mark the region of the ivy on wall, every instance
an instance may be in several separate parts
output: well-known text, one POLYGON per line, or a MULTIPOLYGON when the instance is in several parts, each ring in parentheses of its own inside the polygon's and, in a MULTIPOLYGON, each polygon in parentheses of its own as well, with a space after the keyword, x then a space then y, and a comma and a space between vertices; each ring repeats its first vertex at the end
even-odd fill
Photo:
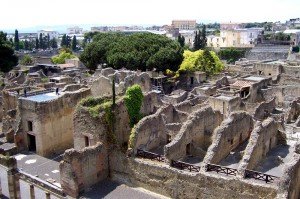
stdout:
POLYGON ((142 90, 140 86, 135 84, 127 89, 126 92, 125 96, 124 98, 126 107, 129 114, 130 120, 130 126, 133 127, 142 117, 140 111, 142 104, 144 96, 143 95, 142 90))

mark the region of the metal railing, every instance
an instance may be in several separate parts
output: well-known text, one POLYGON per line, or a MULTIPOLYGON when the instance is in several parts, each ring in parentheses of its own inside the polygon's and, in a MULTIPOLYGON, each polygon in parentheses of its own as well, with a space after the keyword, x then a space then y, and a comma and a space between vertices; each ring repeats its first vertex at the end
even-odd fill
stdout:
POLYGON ((195 165, 179 161, 171 160, 171 166, 182 170, 189 170, 190 172, 194 171, 192 172, 200 172, 200 166, 195 165))
POLYGON ((280 178, 275 176, 274 176, 263 173, 261 173, 256 171, 250 170, 245 170, 245 178, 253 178, 253 179, 265 181, 267 183, 273 183, 276 179, 280 178))
POLYGON ((54 92, 55 92, 55 89, 51 88, 49 89, 38 91, 30 92, 26 93, 26 96, 25 95, 25 94, 21 94, 18 96, 22 97, 26 97, 32 96, 43 94, 54 92))
POLYGON ((139 157, 145 158, 147 159, 156 160, 162 162, 166 161, 165 160, 165 157, 162 155, 161 155, 147 151, 141 149, 137 149, 137 154, 135 154, 139 157))
POLYGON ((206 167, 206 171, 208 172, 213 171, 219 173, 223 173, 223 174, 236 176, 237 172, 237 169, 235 169, 231 168, 218 165, 211 164, 207 164, 206 167))

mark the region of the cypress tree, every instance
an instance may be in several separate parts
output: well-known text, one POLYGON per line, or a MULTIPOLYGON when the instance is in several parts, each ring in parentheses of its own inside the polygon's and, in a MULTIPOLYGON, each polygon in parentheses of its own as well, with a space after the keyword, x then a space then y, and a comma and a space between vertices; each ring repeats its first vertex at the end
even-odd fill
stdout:
POLYGON ((14 41, 15 49, 17 52, 19 49, 19 40, 18 31, 16 28, 15 33, 14 41))
POLYGON ((75 35, 74 34, 72 41, 72 45, 71 46, 73 51, 76 51, 77 49, 77 40, 75 35))
POLYGON ((35 49, 39 49, 39 42, 38 38, 36 38, 35 43, 35 49))

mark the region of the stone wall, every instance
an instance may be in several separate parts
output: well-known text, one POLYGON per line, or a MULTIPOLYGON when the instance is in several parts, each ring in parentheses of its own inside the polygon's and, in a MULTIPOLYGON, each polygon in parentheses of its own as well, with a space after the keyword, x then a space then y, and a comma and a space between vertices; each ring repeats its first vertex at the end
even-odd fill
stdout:
POLYGON ((265 158, 267 153, 274 147, 277 145, 278 141, 278 127, 274 120, 271 118, 269 118, 265 120, 264 121, 257 124, 252 132, 250 137, 249 142, 245 150, 244 155, 242 159, 239 167, 239 171, 243 172, 246 168, 247 169, 253 170, 261 160, 265 158))
POLYGON ((98 182, 108 177, 108 157, 106 149, 102 143, 97 143, 95 146, 87 147, 82 150, 78 150, 72 149, 66 150, 63 156, 63 161, 61 161, 60 165, 61 185, 65 193, 73 197, 78 197, 79 193, 83 191, 87 191, 89 187, 98 182))
MULTIPOLYGON (((107 137, 108 127, 106 123, 104 110, 100 112, 98 118, 93 118, 85 107, 78 106, 74 114, 74 149, 81 149, 85 147, 85 137, 88 137, 89 141, 89 145, 93 145, 100 141, 106 143, 107 141, 107 137)), ((130 121, 127 109, 123 99, 116 101, 115 115, 116 117, 115 130, 116 134, 115 134, 117 141, 121 144, 125 144, 128 142, 131 129, 130 125, 130 121)), ((162 103, 160 100, 158 95, 154 92, 150 92, 145 94, 141 108, 141 115, 146 116, 155 113, 158 108, 162 103)))
POLYGON ((278 64, 261 63, 256 63, 253 68, 254 71, 256 71, 257 75, 272 76, 276 76, 282 73, 283 71, 283 66, 282 66, 278 64))
POLYGON ((233 150, 249 138, 251 132, 253 128, 253 121, 251 116, 245 112, 235 112, 230 115, 230 117, 222 122, 220 126, 215 129, 212 139, 212 143, 208 149, 207 153, 203 162, 208 163, 217 164, 224 158, 233 150))
POLYGON ((225 96, 222 95, 218 96, 210 97, 208 101, 209 101, 210 106, 215 110, 216 110, 220 111, 223 115, 225 117, 229 116, 231 112, 238 111, 240 110, 241 106, 241 98, 238 96, 225 96))
POLYGON ((16 185, 14 181, 14 171, 17 167, 17 163, 15 159, 12 157, 11 157, 0 155, 0 197, 3 196, 8 197, 6 198, 16 199, 17 197, 16 185))
POLYGON ((134 150, 141 148, 145 150, 150 150, 163 145, 167 144, 167 139, 169 132, 167 124, 181 123, 185 121, 187 117, 186 114, 177 110, 171 105, 167 105, 167 106, 160 108, 155 114, 145 117, 136 125, 135 130, 135 137, 133 145, 134 145, 134 150))
POLYGON ((279 199, 283 198, 290 199, 298 199, 300 196, 300 188, 299 190, 300 184, 300 143, 298 142, 295 147, 296 149, 293 157, 291 162, 289 162, 285 165, 283 175, 280 182, 278 186, 279 187, 278 194, 277 198, 279 199))
POLYGON ((63 152, 64 150, 73 146, 73 114, 76 106, 79 101, 86 96, 90 95, 90 89, 83 88, 79 90, 74 92, 66 92, 58 98, 51 101, 40 102, 32 101, 25 99, 19 99, 19 108, 22 126, 20 130, 17 135, 19 137, 17 145, 20 147, 23 146, 27 147, 28 140, 27 139, 27 133, 35 136, 36 142, 36 151, 38 155, 45 156, 49 156, 55 153, 63 152), (29 131, 28 122, 32 122, 32 131, 29 131))
POLYGON ((272 99, 272 100, 265 102, 260 103, 256 108, 254 115, 254 117, 255 119, 262 120, 269 116, 275 109, 276 107, 275 98, 272 99))
POLYGON ((92 95, 95 96, 99 97, 104 96, 108 96, 112 95, 112 80, 114 75, 115 77, 115 90, 117 95, 119 95, 124 94, 127 88, 135 84, 137 84, 141 86, 143 92, 148 92, 152 89, 151 87, 151 83, 150 76, 146 73, 142 73, 138 74, 131 71, 120 71, 114 72, 114 70, 112 69, 106 68, 108 69, 103 69, 101 72, 102 74, 91 82, 90 84, 92 95))
POLYGON ((121 155, 114 154, 110 157, 111 173, 112 179, 118 181, 134 186, 142 187, 148 190, 173 198, 183 198, 187 199, 198 198, 241 198, 245 199, 260 198, 276 198, 276 189, 271 186, 263 184, 260 185, 256 184, 251 184, 235 178, 228 178, 220 175, 216 176, 209 173, 192 173, 184 171, 180 171, 165 164, 157 164, 159 163, 139 159, 127 158, 121 155))
POLYGON ((204 107, 199 110, 192 113, 188 118, 181 128, 181 129, 174 139, 170 143, 165 146, 164 151, 166 157, 170 160, 176 160, 182 158, 186 155, 186 148, 187 144, 192 144, 192 148, 197 149, 193 151, 200 151, 207 150, 212 141, 211 137, 214 130, 220 124, 222 120, 222 116, 219 111, 215 111, 210 107, 204 107))

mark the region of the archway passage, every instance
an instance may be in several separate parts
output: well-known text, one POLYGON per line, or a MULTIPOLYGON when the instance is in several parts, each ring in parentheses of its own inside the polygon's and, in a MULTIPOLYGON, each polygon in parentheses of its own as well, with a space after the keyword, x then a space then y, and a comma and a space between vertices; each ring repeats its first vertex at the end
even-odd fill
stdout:
POLYGON ((28 147, 29 151, 34 151, 35 153, 36 149, 36 139, 34 135, 28 134, 27 133, 28 147))

